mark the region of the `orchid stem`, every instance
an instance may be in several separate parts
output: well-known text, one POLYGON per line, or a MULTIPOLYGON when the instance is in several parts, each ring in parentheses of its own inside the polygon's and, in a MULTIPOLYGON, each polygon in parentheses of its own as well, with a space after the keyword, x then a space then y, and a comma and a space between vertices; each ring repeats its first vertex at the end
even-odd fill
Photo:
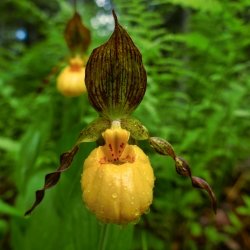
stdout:
POLYGON ((77 12, 77 0, 73 0, 73 4, 74 12, 77 12))
POLYGON ((143 230, 141 235, 142 245, 142 250, 148 250, 148 248, 146 234, 143 230))
POLYGON ((101 233, 100 237, 98 250, 105 250, 106 248, 108 238, 109 232, 109 224, 105 224, 107 223, 103 224, 101 229, 101 233))

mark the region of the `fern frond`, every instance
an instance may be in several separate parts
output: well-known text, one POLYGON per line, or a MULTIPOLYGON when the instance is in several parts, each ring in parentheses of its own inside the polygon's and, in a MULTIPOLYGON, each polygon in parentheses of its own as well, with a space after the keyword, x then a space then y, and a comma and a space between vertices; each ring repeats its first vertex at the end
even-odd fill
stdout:
POLYGON ((218 13, 222 11, 223 9, 221 2, 217 0, 209 0, 203 1, 205 0, 159 0, 156 2, 155 0, 155 5, 159 5, 168 4, 178 5, 184 7, 192 8, 197 10, 210 12, 214 13, 218 13))

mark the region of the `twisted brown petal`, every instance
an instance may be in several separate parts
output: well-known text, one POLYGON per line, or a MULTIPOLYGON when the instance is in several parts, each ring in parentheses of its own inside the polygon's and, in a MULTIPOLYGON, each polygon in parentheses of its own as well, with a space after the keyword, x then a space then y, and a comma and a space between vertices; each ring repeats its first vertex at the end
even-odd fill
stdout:
POLYGON ((180 175, 187 177, 191 177, 191 170, 188 164, 185 160, 180 157, 175 157, 174 160, 175 160, 176 172, 180 175))
POLYGON ((173 148, 170 143, 163 139, 158 137, 150 137, 149 140, 150 145, 154 148, 156 152, 162 155, 167 155, 175 159, 175 153, 173 148))
POLYGON ((181 175, 186 177, 190 177, 193 187, 202 189, 206 190, 210 198, 213 210, 216 214, 217 204, 216 197, 208 183, 204 180, 198 177, 192 176, 191 170, 188 164, 185 160, 180 157, 176 157, 175 160, 175 164, 177 173, 181 175))
POLYGON ((41 202, 43 199, 45 192, 45 190, 50 188, 57 184, 57 183, 59 180, 61 173, 62 172, 66 171, 70 166, 73 160, 73 159, 79 148, 78 146, 74 146, 73 149, 67 152, 62 154, 60 158, 60 167, 54 172, 50 173, 45 176, 45 183, 43 188, 39 190, 36 191, 36 198, 34 203, 31 208, 27 211, 26 210, 25 215, 29 215, 41 202))
POLYGON ((192 176, 191 177, 192 185, 196 188, 198 188, 203 189, 207 191, 211 200, 212 206, 214 213, 216 213, 217 208, 217 204, 216 197, 213 191, 208 183, 204 180, 198 177, 192 176))
POLYGON ((213 210, 216 213, 217 206, 216 197, 208 183, 204 180, 198 177, 192 176, 191 170, 187 162, 183 159, 175 154, 174 150, 170 143, 169 143, 165 140, 161 138, 155 137, 150 137, 149 139, 150 145, 154 148, 156 152, 162 155, 167 155, 172 157, 175 162, 176 172, 180 175, 185 177, 189 177, 191 179, 193 187, 202 189, 206 190, 210 198, 213 210))
POLYGON ((93 51, 87 63, 86 70, 85 82, 88 92, 90 102, 95 109, 104 116, 113 119, 125 117, 135 109, 141 101, 145 93, 146 87, 146 73, 142 63, 142 57, 139 51, 128 34, 118 22, 117 17, 113 11, 113 15, 115 20, 115 28, 113 34, 107 42, 93 51))

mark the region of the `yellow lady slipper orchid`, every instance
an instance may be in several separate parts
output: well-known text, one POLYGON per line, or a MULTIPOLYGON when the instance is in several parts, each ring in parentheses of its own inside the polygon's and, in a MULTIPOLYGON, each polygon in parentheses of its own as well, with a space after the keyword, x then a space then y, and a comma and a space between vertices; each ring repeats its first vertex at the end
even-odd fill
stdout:
POLYGON ((85 92, 86 88, 84 80, 85 76, 85 69, 83 61, 79 56, 70 59, 70 61, 69 66, 65 67, 60 74, 57 79, 57 90, 65 96, 73 97, 74 96, 78 96, 85 92))
MULTIPOLYGON (((164 139, 157 137, 151 137, 146 127, 138 120, 132 117, 131 114, 141 102, 146 90, 147 81, 146 72, 142 63, 142 57, 139 51, 128 34, 118 22, 114 10, 115 29, 109 40, 104 44, 93 50, 86 66, 86 84, 90 104, 99 112, 99 117, 82 130, 77 141, 72 149, 62 154, 60 158, 60 166, 53 172, 46 175, 43 188, 36 191, 36 199, 33 205, 25 214, 30 214, 42 200, 46 190, 54 186, 59 180, 60 174, 69 168, 78 150, 81 143, 97 141, 102 134, 105 144, 93 150, 85 161, 81 182, 84 200, 88 208, 102 221, 108 223, 125 224, 136 220, 147 211, 152 202, 154 179, 153 171, 148 158, 139 147, 128 143, 130 136, 133 141, 147 140, 158 154, 171 157, 174 161, 176 170, 179 175, 190 178, 193 187, 202 189, 208 192, 214 211, 216 211, 216 197, 208 183, 204 180, 193 175, 187 162, 176 154, 171 144, 164 139)), ((59 78, 59 85, 66 89, 66 95, 73 95, 77 90, 75 81, 73 89, 64 86, 70 82, 79 78, 81 66, 78 59, 73 59, 70 68, 65 70, 59 78), (78 75, 72 80, 74 73, 78 75)))
POLYGON ((96 214, 97 218, 102 221, 108 223, 125 224, 136 220, 144 213, 148 210, 153 198, 154 174, 147 155, 136 145, 129 145, 128 142, 130 133, 126 130, 118 126, 112 126, 111 129, 107 129, 102 135, 105 141, 105 145, 97 148, 92 151, 84 163, 84 168, 81 180, 81 184, 83 192, 83 198, 87 206, 92 212, 96 214))

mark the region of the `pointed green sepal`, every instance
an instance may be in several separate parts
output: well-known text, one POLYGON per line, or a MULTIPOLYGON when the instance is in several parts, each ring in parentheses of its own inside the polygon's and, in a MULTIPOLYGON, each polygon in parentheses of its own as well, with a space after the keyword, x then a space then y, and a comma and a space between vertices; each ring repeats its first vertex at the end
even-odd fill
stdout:
POLYGON ((140 52, 133 42, 126 30, 120 25, 114 12, 113 13, 115 24, 115 28, 113 34, 107 42, 93 51, 89 58, 86 68, 85 82, 87 89, 90 102, 95 109, 104 116, 113 119, 119 119, 128 115, 137 107, 143 98, 146 90, 147 79, 145 70, 142 63, 142 57, 140 52))
POLYGON ((88 125, 86 128, 81 131, 78 139, 76 145, 78 145, 84 142, 93 142, 98 140, 101 135, 101 133, 111 126, 111 125, 110 121, 104 118, 100 117, 99 117, 88 125))
POLYGON ((138 120, 134 118, 123 118, 125 119, 121 119, 121 126, 124 130, 125 129, 130 132, 130 135, 133 139, 138 140, 147 140, 149 137, 149 133, 146 127, 138 120))

